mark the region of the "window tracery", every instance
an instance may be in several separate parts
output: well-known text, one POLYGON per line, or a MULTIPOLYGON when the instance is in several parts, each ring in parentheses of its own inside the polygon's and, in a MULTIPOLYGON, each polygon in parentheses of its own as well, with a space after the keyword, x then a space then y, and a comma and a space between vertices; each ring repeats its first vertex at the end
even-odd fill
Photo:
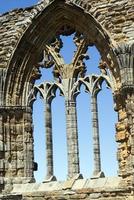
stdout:
POLYGON ((76 98, 79 94, 81 85, 85 85, 85 91, 91 94, 91 105, 92 119, 93 141, 94 167, 93 178, 104 177, 104 173, 101 170, 100 146, 99 137, 98 113, 97 98, 98 93, 102 90, 102 83, 105 81, 108 87, 112 89, 112 81, 107 69, 109 68, 104 60, 100 60, 99 67, 100 71, 100 75, 92 74, 86 74, 87 68, 85 60, 91 59, 87 53, 89 46, 93 45, 87 38, 84 34, 74 30, 68 26, 64 26, 59 32, 60 34, 52 39, 49 44, 46 44, 43 52, 41 61, 39 61, 38 66, 48 69, 49 68, 53 68, 53 72, 54 81, 50 81, 44 82, 39 85, 35 85, 31 91, 29 95, 29 103, 32 104, 36 99, 37 94, 39 91, 41 98, 45 99, 44 100, 46 105, 46 122, 45 126, 46 130, 46 139, 47 169, 47 174, 46 179, 51 180, 56 179, 54 175, 53 164, 53 156, 52 127, 51 104, 52 100, 56 97, 56 92, 59 88, 61 95, 65 98, 66 116, 66 132, 67 136, 68 158, 68 178, 79 177, 83 177, 80 173, 79 158, 78 130, 77 123, 77 119, 76 98), (66 64, 60 52, 60 51, 64 44, 60 36, 61 35, 70 35, 73 33, 74 35, 73 41, 76 46, 76 50, 74 53, 71 63, 66 64))

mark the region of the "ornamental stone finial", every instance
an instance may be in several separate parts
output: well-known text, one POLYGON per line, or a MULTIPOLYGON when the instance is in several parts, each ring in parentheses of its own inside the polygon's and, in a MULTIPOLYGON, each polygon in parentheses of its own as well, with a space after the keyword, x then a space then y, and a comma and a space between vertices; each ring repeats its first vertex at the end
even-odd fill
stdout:
POLYGON ((101 73, 105 75, 107 75, 107 67, 108 69, 106 62, 105 62, 101 60, 98 67, 99 67, 101 73))

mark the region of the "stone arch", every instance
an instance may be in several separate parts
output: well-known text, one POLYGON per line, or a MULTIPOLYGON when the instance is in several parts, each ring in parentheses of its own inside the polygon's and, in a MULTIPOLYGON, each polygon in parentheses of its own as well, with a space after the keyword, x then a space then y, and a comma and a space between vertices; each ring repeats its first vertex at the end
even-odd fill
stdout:
POLYGON ((95 44, 100 52, 102 57, 105 62, 107 62, 115 80, 117 80, 119 76, 119 70, 118 65, 115 58, 112 47, 114 44, 106 30, 97 22, 93 16, 88 13, 84 13, 82 9, 76 6, 72 7, 72 6, 62 1, 57 2, 53 2, 48 6, 40 13, 33 20, 31 25, 27 29, 24 33, 18 44, 10 62, 9 67, 7 73, 5 84, 5 102, 8 104, 16 104, 21 105, 22 103, 26 104, 26 93, 28 93, 29 87, 29 82, 33 81, 40 76, 37 66, 40 56, 42 50, 47 42, 51 40, 54 35, 57 34, 57 30, 67 24, 71 24, 74 29, 82 30, 86 34, 88 34, 88 38, 91 44, 95 44), (111 63, 111 59, 115 61, 116 62, 111 63), (81 19, 81 23, 79 23, 78 19, 81 19), (11 99, 8 103, 6 99, 11 99), (6 83, 11 82, 10 86, 6 83), (47 18, 49 20, 47 23, 47 18), (42 23, 45 21, 45 24, 42 23), (102 47, 105 46, 105 49, 102 47), (12 97, 14 94, 14 98, 12 97))

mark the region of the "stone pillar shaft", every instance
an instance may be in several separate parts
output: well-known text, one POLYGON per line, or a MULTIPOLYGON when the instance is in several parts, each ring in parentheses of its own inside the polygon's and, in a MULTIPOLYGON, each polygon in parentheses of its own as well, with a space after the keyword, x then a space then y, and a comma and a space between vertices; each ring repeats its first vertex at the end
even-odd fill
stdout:
POLYGON ((24 134, 23 138, 24 146, 24 176, 28 178, 26 179, 29 179, 29 181, 33 180, 33 164, 34 160, 33 145, 33 131, 32 116, 32 112, 30 108, 29 108, 23 113, 24 119, 24 134))
POLYGON ((79 164, 79 156, 78 139, 77 121, 76 104, 76 102, 72 101, 66 101, 66 120, 67 138, 68 156, 68 178, 71 178, 75 176, 80 173, 79 164))
POLYGON ((45 117, 45 121, 46 137, 46 156, 47 168, 47 172, 46 179, 48 179, 52 177, 53 175, 53 147, 52 132, 52 120, 51 107, 51 103, 46 103, 45 117))
MULTIPOLYGON (((1 114, 0 117, 0 177, 4 177, 4 144, 3 131, 2 116, 1 114)), ((0 179, 0 183, 1 185, 1 181, 0 179)))
POLYGON ((92 121, 93 137, 93 145, 94 161, 94 170, 93 174, 94 176, 98 175, 99 172, 101 172, 101 167, 100 152, 100 147, 99 134, 99 130, 98 115, 97 97, 98 96, 92 96, 91 99, 91 107, 92 117, 92 121))

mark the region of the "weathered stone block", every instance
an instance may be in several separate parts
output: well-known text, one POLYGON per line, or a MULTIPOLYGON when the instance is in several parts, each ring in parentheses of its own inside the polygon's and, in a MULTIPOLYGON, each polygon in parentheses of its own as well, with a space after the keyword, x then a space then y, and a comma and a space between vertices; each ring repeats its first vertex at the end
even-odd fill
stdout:
POLYGON ((126 131, 119 131, 118 133, 117 131, 116 138, 117 143, 118 142, 126 140, 128 138, 128 134, 130 134, 126 131))
POLYGON ((126 127, 124 123, 122 123, 118 122, 117 124, 116 122, 116 129, 117 131, 121 131, 125 130, 126 127))
POLYGON ((127 113, 126 112, 121 110, 120 112, 119 110, 119 120, 125 120, 123 119, 127 118, 127 113))

